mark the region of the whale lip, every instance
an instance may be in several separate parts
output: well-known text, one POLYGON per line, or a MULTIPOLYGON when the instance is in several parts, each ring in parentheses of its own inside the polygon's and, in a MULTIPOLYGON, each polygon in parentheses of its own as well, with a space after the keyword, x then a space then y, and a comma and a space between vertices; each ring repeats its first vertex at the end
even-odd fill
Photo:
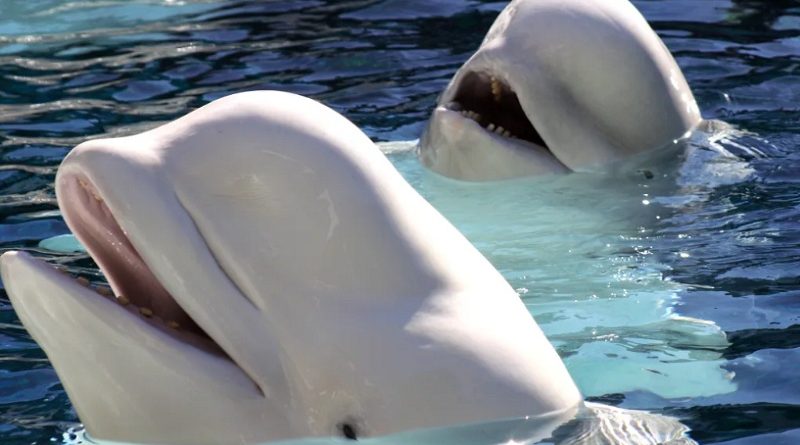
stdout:
POLYGON ((111 290, 98 288, 97 295, 114 300, 122 306, 129 308, 128 312, 146 319, 152 324, 191 345, 213 354, 228 357, 225 352, 189 315, 152 272, 118 222, 102 195, 102 191, 85 174, 74 172, 60 176, 58 186, 61 208, 70 229, 83 244, 110 284, 111 290))
POLYGON ((443 105, 438 105, 433 112, 427 128, 421 139, 417 150, 420 161, 430 169, 443 175, 471 181, 490 181, 527 176, 531 174, 562 174, 572 171, 547 148, 532 142, 516 138, 507 137, 489 130, 472 117, 443 105), (489 145, 495 150, 484 150, 489 145))
POLYGON ((546 145, 517 137, 509 133, 504 127, 500 126, 500 133, 497 128, 491 129, 487 125, 495 125, 482 115, 476 117, 474 111, 462 109, 458 102, 452 101, 444 105, 440 105, 435 108, 434 113, 441 116, 445 114, 448 118, 457 120, 464 126, 476 130, 500 146, 511 150, 538 157, 540 161, 557 164, 565 170, 569 170, 568 167, 564 166, 546 145), (502 130, 506 130, 506 134, 502 134, 502 130), (485 125, 484 122, 490 122, 485 125))

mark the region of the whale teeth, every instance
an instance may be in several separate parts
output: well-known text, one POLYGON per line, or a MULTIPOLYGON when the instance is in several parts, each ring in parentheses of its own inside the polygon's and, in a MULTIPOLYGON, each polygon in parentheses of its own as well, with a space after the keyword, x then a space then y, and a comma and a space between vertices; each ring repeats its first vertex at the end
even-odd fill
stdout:
POLYGON ((487 131, 492 132, 498 135, 510 138, 517 139, 510 131, 499 125, 493 123, 489 123, 485 127, 487 131))
POLYGON ((85 287, 88 287, 90 283, 88 279, 84 277, 79 277, 75 279, 79 284, 85 287))
POLYGON ((147 318, 148 318, 152 317, 154 313, 153 312, 150 308, 142 307, 139 308, 139 313, 143 316, 147 318))
POLYGON ((113 293, 109 287, 103 286, 99 286, 95 289, 98 294, 99 294, 103 296, 109 297, 113 295, 113 293))
POLYGON ((176 330, 177 330, 180 328, 180 324, 176 321, 172 320, 168 321, 167 320, 166 325, 170 328, 176 330))
POLYGON ((95 199, 96 200, 102 202, 103 200, 98 193, 93 187, 90 187, 88 183, 84 180, 80 178, 78 178, 78 182, 81 187, 86 191, 90 193, 95 199))
POLYGON ((126 297, 122 295, 118 295, 120 296, 117 296, 116 300, 119 304, 123 306, 128 306, 126 305, 130 304, 130 300, 126 297))
POLYGON ((461 109, 460 114, 465 117, 476 121, 476 122, 480 120, 481 119, 481 115, 476 112, 469 110, 462 110, 461 109))
POLYGON ((500 102, 502 96, 501 93, 501 86, 498 80, 493 76, 491 76, 491 91, 495 101, 500 102))

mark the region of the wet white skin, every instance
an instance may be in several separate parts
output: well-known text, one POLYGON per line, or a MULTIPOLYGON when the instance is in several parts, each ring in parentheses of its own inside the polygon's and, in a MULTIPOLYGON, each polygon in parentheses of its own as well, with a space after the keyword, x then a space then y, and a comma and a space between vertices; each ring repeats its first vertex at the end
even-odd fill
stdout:
POLYGON ((512 288, 466 239, 404 181, 384 156, 354 125, 333 111, 309 99, 280 92, 252 92, 226 97, 162 127, 135 136, 86 142, 73 150, 60 167, 56 181, 58 201, 67 223, 105 273, 114 292, 93 289, 22 252, 5 253, 0 260, 3 281, 19 318, 50 359, 88 432, 98 439, 169 444, 248 443, 303 436, 342 435, 344 425, 361 437, 421 428, 526 416, 541 420, 542 438, 579 408, 582 399, 564 366, 512 288))
POLYGON ((632 4, 625 0, 604 1, 588 0, 514 0, 500 13, 477 52, 460 68, 441 96, 420 142, 419 157, 426 166, 443 175, 466 180, 491 180, 594 168, 634 154, 667 146, 684 137, 702 121, 696 102, 680 69, 663 43, 632 4))

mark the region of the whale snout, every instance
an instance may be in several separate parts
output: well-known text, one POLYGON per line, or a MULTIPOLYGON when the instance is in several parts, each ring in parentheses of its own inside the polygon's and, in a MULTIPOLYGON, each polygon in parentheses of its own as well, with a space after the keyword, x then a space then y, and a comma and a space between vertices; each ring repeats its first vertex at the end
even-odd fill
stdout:
POLYGON ((511 3, 501 12, 478 50, 457 72, 441 96, 420 142, 419 154, 426 166, 444 175, 463 180, 487 180, 601 168, 635 154, 668 146, 683 137, 702 121, 695 99, 680 69, 671 54, 634 6, 627 1, 593 2, 582 0, 518 0, 511 3), (457 117, 476 124, 457 136, 449 135, 458 127, 452 123, 457 117), (454 117, 443 118, 442 109, 455 113, 454 117), (510 150, 520 152, 512 156, 510 150))

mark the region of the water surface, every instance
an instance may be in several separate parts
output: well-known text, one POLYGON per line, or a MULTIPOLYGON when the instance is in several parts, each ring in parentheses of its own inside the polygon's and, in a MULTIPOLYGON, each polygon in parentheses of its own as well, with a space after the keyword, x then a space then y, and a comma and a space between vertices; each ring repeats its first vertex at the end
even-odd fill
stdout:
MULTIPOLYGON (((470 238, 514 286, 558 350, 584 393, 595 400, 624 407, 649 409, 681 417, 699 443, 750 444, 800 444, 800 348, 800 169, 798 104, 800 100, 800 7, 793 1, 660 0, 635 2, 675 55, 695 93, 705 117, 724 120, 741 130, 697 135, 686 150, 675 154, 649 179, 632 165, 605 174, 590 173, 489 184, 464 184, 424 172, 405 143, 384 146, 390 158, 412 184, 470 238)), ((131 134, 178 117, 222 95, 257 89, 280 89, 310 96, 344 113, 376 141, 409 141, 418 137, 437 96, 459 65, 476 49, 503 2, 461 1, 216 1, 118 0, 73 2, 5 0, 0 13, 0 247, 31 250, 93 280, 103 280, 92 261, 82 252, 64 253, 41 241, 69 233, 57 211, 52 183, 57 165, 70 148, 87 138, 131 134)), ((5 296, 0 304, 0 436, 9 444, 50 443, 78 421, 44 354, 20 326, 5 296)))

